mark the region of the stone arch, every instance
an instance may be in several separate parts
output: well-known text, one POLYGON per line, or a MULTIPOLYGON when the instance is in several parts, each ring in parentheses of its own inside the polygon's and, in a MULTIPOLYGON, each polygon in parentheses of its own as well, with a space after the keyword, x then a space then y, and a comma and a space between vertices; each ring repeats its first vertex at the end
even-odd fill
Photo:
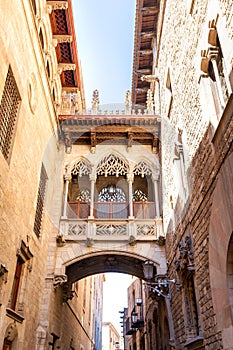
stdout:
POLYGON ((228 188, 232 188, 233 178, 233 152, 225 161, 217 182, 213 195, 213 200, 210 220, 209 243, 209 259, 210 281, 213 303, 214 308, 216 315, 218 331, 222 331, 223 341, 227 344, 230 334, 233 335, 232 309, 229 300, 232 301, 232 289, 229 289, 229 275, 232 271, 232 262, 229 266, 230 260, 232 257, 232 252, 233 212, 233 193, 228 188))
POLYGON ((81 176, 84 175, 90 175, 92 170, 92 166, 90 162, 87 158, 83 157, 78 157, 80 158, 77 158, 65 166, 65 170, 64 174, 65 178, 66 176, 71 177, 72 175, 72 174, 81 176))
MULTIPOLYGON (((117 251, 109 250, 105 250, 105 251, 88 253, 81 256, 75 257, 64 264, 65 268, 65 273, 67 274, 69 283, 73 283, 81 279, 95 274, 109 272, 123 273, 133 275, 139 278, 144 279, 142 263, 148 259, 148 257, 142 256, 136 253, 127 252, 116 250, 117 251)), ((160 262, 156 260, 152 260, 154 263, 154 273, 155 275, 160 266, 160 262)))

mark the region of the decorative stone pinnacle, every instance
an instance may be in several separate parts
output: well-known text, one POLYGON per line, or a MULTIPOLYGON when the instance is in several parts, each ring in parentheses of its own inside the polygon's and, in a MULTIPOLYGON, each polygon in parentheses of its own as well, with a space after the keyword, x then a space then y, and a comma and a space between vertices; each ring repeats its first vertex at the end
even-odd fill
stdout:
POLYGON ((147 95, 147 102, 146 100, 147 109, 150 114, 153 113, 154 109, 152 108, 154 107, 153 96, 152 91, 149 89, 148 88, 147 95))
POLYGON ((125 103, 125 107, 126 111, 129 111, 131 108, 132 107, 131 94, 129 90, 127 90, 126 93, 125 103))
POLYGON ((99 92, 96 88, 93 92, 92 105, 92 109, 98 109, 99 107, 99 92))

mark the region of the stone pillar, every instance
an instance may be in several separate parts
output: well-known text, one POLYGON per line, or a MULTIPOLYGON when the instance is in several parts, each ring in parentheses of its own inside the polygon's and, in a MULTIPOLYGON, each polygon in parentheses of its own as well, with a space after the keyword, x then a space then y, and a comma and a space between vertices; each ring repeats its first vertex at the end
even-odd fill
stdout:
POLYGON ((71 179, 71 175, 70 174, 66 174, 64 177, 65 181, 65 189, 64 196, 63 207, 63 211, 62 216, 66 218, 67 216, 67 206, 68 192, 69 184, 71 179))
POLYGON ((128 188, 128 192, 129 208, 129 218, 133 218, 133 196, 132 185, 134 177, 134 175, 132 174, 127 174, 128 188))
POLYGON ((159 179, 159 175, 154 175, 152 178, 152 179, 154 186, 154 193, 155 203, 156 213, 156 217, 160 218, 160 213, 159 196, 159 188, 158 183, 159 179))
POLYGON ((91 198, 90 205, 90 214, 89 218, 93 218, 94 216, 94 192, 96 179, 96 175, 90 175, 90 178, 89 176, 91 183, 91 191, 90 196, 91 196, 90 200, 91 198))

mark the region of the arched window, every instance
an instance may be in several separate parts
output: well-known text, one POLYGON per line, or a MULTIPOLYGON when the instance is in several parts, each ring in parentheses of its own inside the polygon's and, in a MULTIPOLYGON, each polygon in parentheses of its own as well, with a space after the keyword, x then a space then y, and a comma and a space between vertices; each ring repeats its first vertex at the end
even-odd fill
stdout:
POLYGON ((126 196, 123 190, 119 187, 115 185, 111 184, 103 188, 100 192, 98 198, 98 203, 96 203, 96 210, 95 215, 97 218, 116 219, 123 219, 128 217, 128 204, 126 201, 126 196))
POLYGON ((36 5, 36 0, 31 0, 31 1, 32 6, 35 16, 37 12, 36 5))
POLYGON ((90 182, 89 176, 91 171, 91 167, 89 163, 86 159, 81 159, 72 165, 71 171, 70 169, 71 180, 69 184, 68 197, 68 201, 67 214, 69 218, 87 218, 89 214, 91 197, 90 182))
POLYGON ((46 71, 47 69, 48 78, 50 78, 50 66, 48 61, 47 60, 46 71))
POLYGON ((42 49, 43 51, 44 49, 44 40, 42 30, 40 27, 39 33, 39 37, 42 49))

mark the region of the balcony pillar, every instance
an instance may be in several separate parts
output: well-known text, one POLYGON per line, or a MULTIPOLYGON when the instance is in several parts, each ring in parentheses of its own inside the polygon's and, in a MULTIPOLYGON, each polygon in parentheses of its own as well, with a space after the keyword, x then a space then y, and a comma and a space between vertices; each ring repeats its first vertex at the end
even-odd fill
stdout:
POLYGON ((96 179, 96 175, 90 175, 91 186, 90 201, 90 217, 88 218, 93 218, 94 216, 94 191, 96 179))
POLYGON ((128 188, 129 204, 129 218, 133 218, 133 197, 132 184, 134 179, 134 175, 132 174, 127 174, 128 188))
POLYGON ((71 179, 71 175, 70 174, 66 174, 64 177, 65 181, 65 187, 64 196, 63 207, 63 211, 62 215, 65 219, 67 216, 67 205, 68 193, 69 183, 71 179))
POLYGON ((155 201, 156 213, 156 217, 160 218, 160 214, 159 197, 159 188, 158 183, 159 179, 159 175, 156 175, 152 177, 152 179, 154 186, 154 195, 155 201))

